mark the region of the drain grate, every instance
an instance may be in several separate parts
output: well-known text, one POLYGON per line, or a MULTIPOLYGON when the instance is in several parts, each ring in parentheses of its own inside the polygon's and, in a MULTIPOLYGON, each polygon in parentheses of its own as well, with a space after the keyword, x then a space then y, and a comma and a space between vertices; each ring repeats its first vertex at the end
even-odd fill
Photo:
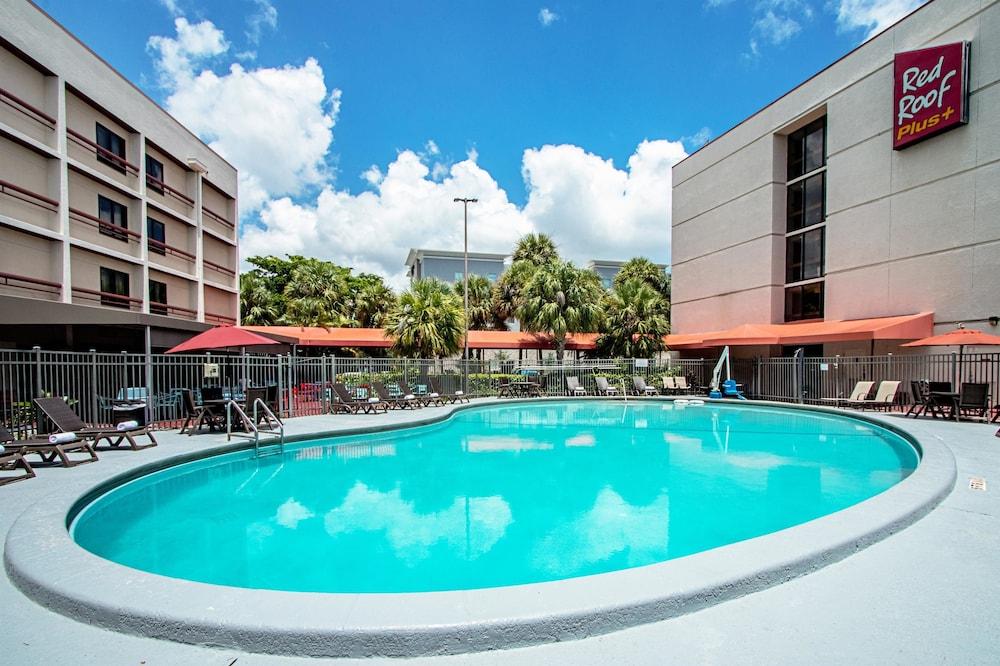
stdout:
POLYGON ((986 491, 986 480, 981 477, 970 477, 969 483, 969 487, 971 490, 986 491))

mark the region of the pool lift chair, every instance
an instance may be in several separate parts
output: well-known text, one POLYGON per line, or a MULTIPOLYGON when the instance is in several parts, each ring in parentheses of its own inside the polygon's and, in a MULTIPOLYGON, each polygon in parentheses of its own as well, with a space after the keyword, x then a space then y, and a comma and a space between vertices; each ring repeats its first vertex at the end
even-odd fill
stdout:
POLYGON ((731 378, 731 372, 729 356, 729 347, 725 346, 714 369, 709 394, 709 398, 736 398, 742 400, 748 400, 738 388, 736 381, 731 378), (726 380, 720 383, 723 366, 725 366, 726 376, 726 380))

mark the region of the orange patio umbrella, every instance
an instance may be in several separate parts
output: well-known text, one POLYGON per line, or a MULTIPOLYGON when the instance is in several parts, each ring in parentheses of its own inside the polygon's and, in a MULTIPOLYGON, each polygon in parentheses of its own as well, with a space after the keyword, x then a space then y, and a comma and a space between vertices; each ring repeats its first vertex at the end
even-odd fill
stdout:
POLYGON ((1000 336, 988 334, 981 331, 959 328, 947 333, 920 339, 901 345, 903 347, 952 346, 959 346, 959 356, 958 371, 961 376, 963 368, 962 359, 965 346, 1000 346, 1000 336))

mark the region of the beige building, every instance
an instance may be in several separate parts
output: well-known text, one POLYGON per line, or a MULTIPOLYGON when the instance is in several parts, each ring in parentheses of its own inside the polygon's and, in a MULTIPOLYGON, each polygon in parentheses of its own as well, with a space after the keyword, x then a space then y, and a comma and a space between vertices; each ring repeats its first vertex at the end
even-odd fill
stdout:
MULTIPOLYGON (((1000 84, 1000 1, 933 0, 742 122, 673 167, 673 334, 692 335, 750 324, 780 324, 815 320, 838 321, 932 312, 935 333, 951 330, 959 323, 1000 334, 996 318, 1000 313, 1000 84), (896 135, 913 127, 901 114, 893 63, 897 54, 962 42, 968 43, 968 123, 897 150, 893 146, 896 135)), ((933 103, 938 93, 958 94, 960 71, 951 79, 929 67, 918 77, 904 72, 908 86, 928 85, 916 94, 933 103)), ((809 351, 843 355, 897 350, 897 341, 842 340, 809 351)), ((775 347, 742 347, 741 354, 776 354, 789 350, 775 347)))
POLYGON ((237 171, 43 11, 25 0, 8 0, 0 5, 0 347, 39 345, 70 348, 141 349, 147 332, 154 348, 167 347, 210 325, 238 321, 237 171))

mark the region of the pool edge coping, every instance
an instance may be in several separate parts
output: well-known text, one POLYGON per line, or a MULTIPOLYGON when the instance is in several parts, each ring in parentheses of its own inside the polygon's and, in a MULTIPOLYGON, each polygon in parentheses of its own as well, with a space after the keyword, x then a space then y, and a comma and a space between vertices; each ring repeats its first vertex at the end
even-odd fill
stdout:
MULTIPOLYGON (((85 499, 139 476, 183 462, 248 448, 247 442, 226 443, 141 464, 89 487, 83 494, 70 488, 20 515, 7 536, 4 558, 9 577, 22 592, 47 608, 80 621, 135 635, 264 653, 323 657, 404 656, 437 655, 507 648, 581 638, 678 616, 767 588, 820 569, 901 530, 930 512, 953 488, 958 471, 949 447, 932 437, 921 439, 887 418, 817 406, 755 401, 742 406, 776 407, 826 413, 866 421, 900 434, 917 447, 922 459, 912 475, 878 495, 840 511, 780 531, 662 563, 566 580, 478 590, 397 594, 325 594, 236 588, 174 579, 129 568, 91 554, 73 541, 66 528, 68 517, 85 499)), ((579 400, 565 397, 476 403, 457 406, 433 417, 395 424, 298 435, 288 441, 389 431, 441 422, 466 409, 527 402, 579 400)))

